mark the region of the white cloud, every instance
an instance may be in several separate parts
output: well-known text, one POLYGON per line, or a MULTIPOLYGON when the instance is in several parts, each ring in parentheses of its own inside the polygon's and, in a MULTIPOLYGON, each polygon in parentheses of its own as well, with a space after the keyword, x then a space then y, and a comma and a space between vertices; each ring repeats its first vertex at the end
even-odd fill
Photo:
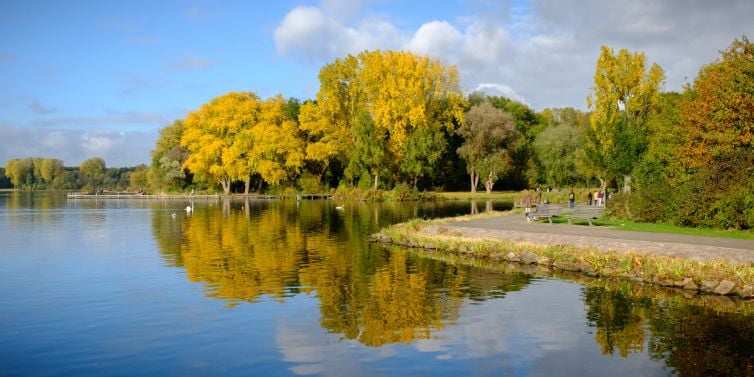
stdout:
POLYGON ((488 83, 481 83, 473 90, 476 91, 483 92, 489 95, 499 96, 503 96, 508 98, 525 104, 530 106, 526 99, 517 93, 514 89, 507 85, 502 84, 488 83))
POLYGON ((458 51, 459 45, 462 43, 463 37, 459 31, 448 23, 444 21, 432 21, 421 26, 416 32, 409 42, 405 46, 406 49, 423 55, 440 56, 447 56, 458 51))
POLYGON ((109 151, 114 145, 122 143, 124 137, 124 133, 115 131, 107 130, 97 129, 84 133, 81 137, 81 145, 84 150, 91 154, 100 155, 109 151))
POLYGON ((681 90, 683 84, 692 81, 701 66, 716 60, 718 52, 743 35, 754 36, 754 8, 748 0, 733 0, 720 3, 701 0, 659 2, 650 0, 640 0, 629 2, 593 0, 578 1, 533 0, 529 7, 517 7, 505 2, 508 9, 498 9, 485 3, 475 3, 470 15, 458 15, 454 20, 428 20, 414 30, 402 30, 384 19, 372 16, 363 2, 357 1, 345 10, 344 1, 324 1, 321 6, 299 6, 289 12, 275 30, 275 42, 280 55, 303 57, 313 64, 327 63, 348 53, 354 54, 366 49, 404 49, 440 58, 444 63, 458 65, 463 87, 476 88, 483 84, 497 83, 503 91, 527 100, 534 108, 569 106, 585 109, 585 99, 593 82, 594 68, 601 45, 644 52, 649 63, 658 62, 667 73, 667 90, 681 90))
POLYGON ((319 7, 299 6, 290 11, 275 30, 274 37, 278 53, 285 55, 302 56, 313 62, 325 61, 348 54, 354 54, 366 49, 381 48, 393 48, 399 46, 402 39, 401 35, 392 24, 376 19, 365 20, 355 27, 346 27, 333 17, 326 14, 319 7))

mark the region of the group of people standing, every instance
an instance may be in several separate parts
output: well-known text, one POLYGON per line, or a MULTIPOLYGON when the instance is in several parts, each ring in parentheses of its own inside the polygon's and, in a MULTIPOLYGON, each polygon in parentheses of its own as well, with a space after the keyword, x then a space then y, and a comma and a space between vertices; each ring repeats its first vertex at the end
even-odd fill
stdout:
POLYGON ((588 205, 592 205, 603 206, 605 203, 606 195, 604 191, 598 191, 598 192, 594 194, 590 191, 587 195, 587 201, 588 205))

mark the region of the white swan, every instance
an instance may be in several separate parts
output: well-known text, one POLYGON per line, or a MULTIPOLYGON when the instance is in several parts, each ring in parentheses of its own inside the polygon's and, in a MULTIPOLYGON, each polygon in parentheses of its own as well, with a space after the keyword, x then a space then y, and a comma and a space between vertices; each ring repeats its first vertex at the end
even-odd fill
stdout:
POLYGON ((190 206, 186 206, 185 211, 186 209, 186 212, 190 214, 191 212, 192 214, 193 208, 190 206))

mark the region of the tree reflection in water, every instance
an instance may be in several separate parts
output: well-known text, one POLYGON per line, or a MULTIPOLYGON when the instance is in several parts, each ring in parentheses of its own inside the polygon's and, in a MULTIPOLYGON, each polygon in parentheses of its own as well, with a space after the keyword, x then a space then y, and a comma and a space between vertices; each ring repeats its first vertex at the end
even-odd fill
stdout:
POLYGON ((458 267, 399 251, 392 252, 368 243, 365 237, 381 225, 379 221, 393 221, 417 216, 417 208, 404 205, 385 210, 373 205, 366 205, 339 211, 333 211, 334 203, 325 201, 308 201, 301 203, 292 201, 266 202, 245 201, 237 203, 222 203, 221 208, 197 207, 193 214, 175 219, 162 213, 153 214, 153 230, 164 259, 175 266, 185 268, 189 281, 206 283, 208 296, 229 301, 232 305, 241 301, 255 302, 261 299, 273 299, 283 303, 288 296, 300 293, 315 294, 320 302, 321 326, 329 331, 371 346, 430 338, 431 332, 457 320, 461 303, 467 298, 483 298, 491 294, 499 296, 511 289, 520 289, 529 279, 523 274, 481 274, 470 267, 458 267))
POLYGON ((754 376, 754 317, 740 313, 726 313, 714 307, 687 305, 684 301, 671 299, 659 294, 653 297, 652 292, 627 282, 621 282, 609 288, 586 286, 584 297, 587 308, 587 322, 596 329, 595 340, 599 343, 604 354, 612 355, 616 352, 625 358, 631 353, 642 353, 646 343, 651 357, 663 360, 681 376, 754 376))

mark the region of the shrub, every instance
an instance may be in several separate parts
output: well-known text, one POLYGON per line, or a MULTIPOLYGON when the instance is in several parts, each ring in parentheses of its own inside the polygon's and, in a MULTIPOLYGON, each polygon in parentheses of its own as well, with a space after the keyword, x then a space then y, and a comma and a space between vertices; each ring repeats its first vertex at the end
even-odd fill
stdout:
POLYGON ((309 172, 304 172, 298 180, 298 187, 301 193, 310 193, 312 194, 325 192, 319 177, 309 172))

